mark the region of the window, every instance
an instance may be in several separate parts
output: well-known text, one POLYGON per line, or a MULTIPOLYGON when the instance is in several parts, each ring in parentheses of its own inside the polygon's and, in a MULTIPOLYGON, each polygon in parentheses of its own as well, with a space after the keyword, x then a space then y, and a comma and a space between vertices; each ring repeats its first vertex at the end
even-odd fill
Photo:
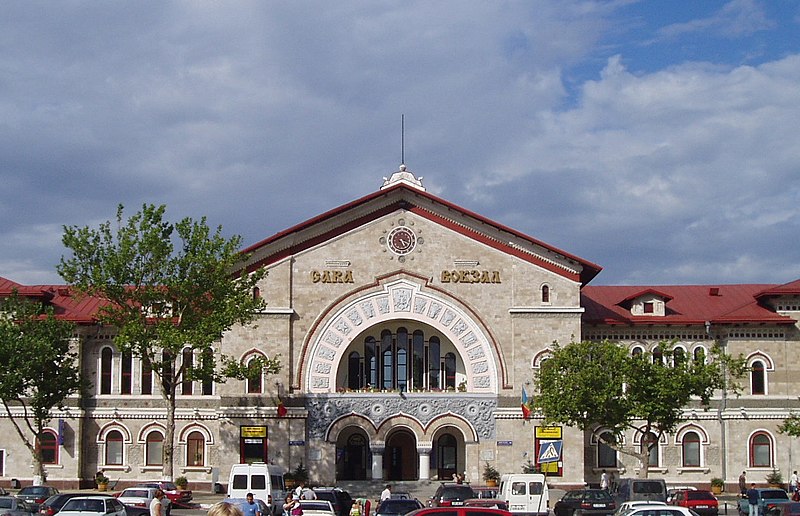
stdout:
POLYGON ((445 372, 445 388, 454 389, 456 385, 456 381, 455 377, 456 373, 456 359, 454 353, 450 352, 450 353, 445 354, 443 362, 443 368, 445 372))
POLYGON ((141 386, 141 393, 144 395, 148 395, 152 394, 152 366, 150 362, 142 359, 141 386))
POLYGON ((544 303, 550 303, 550 289, 548 285, 543 285, 541 288, 541 302, 544 303))
POLYGON ((655 467, 659 466, 659 446, 656 435, 650 431, 642 437, 641 446, 641 451, 644 453, 649 453, 648 460, 648 467, 655 467))
POLYGON ((678 347, 673 350, 672 355, 673 367, 679 367, 685 360, 685 353, 683 349, 678 347))
POLYGON ((193 466, 195 467, 204 466, 204 448, 205 440, 203 434, 197 431, 192 431, 187 438, 187 466, 193 466))
MULTIPOLYGON (((212 370, 213 355, 213 351, 209 349, 204 350, 202 355, 203 365, 204 370, 208 371, 212 370)), ((213 380, 207 378, 202 380, 202 395, 213 395, 213 380)))
POLYGON ((174 358, 171 352, 165 350, 162 354, 161 374, 163 387, 166 392, 171 392, 174 378, 174 358))
POLYGON ((764 395, 766 386, 765 377, 765 369, 764 364, 761 360, 752 361, 751 370, 751 394, 756 395, 764 395))
POLYGON ((643 313, 648 314, 653 314, 655 311, 655 303, 651 301, 647 302, 643 302, 643 313))
POLYGON ((611 440, 612 436, 610 432, 604 432, 598 440, 597 447, 597 468, 617 468, 617 454, 616 450, 609 446, 603 439, 604 438, 611 440))
POLYGON ((50 430, 45 430, 39 435, 38 444, 43 464, 58 464, 58 442, 56 434, 50 430))
MULTIPOLYGON (((254 377, 246 379, 246 386, 248 394, 258 394, 262 393, 262 388, 263 384, 262 380, 263 374, 260 374, 254 377)), ((248 368, 256 365, 257 357, 252 357, 247 361, 248 368)))
POLYGON ((694 360, 700 362, 705 362, 706 351, 704 347, 700 346, 699 346, 694 349, 694 360))
POLYGON ((633 348, 631 353, 633 357, 634 356, 638 356, 641 357, 643 354, 643 348, 639 346, 637 346, 633 348))
POLYGON ((701 467, 700 438, 697 432, 691 431, 684 434, 681 444, 682 446, 682 461, 683 467, 701 467))
POLYGON ((148 434, 146 438, 145 455, 146 465, 163 465, 163 437, 161 433, 157 431, 153 431, 148 434))
POLYGON ((120 384, 121 394, 132 394, 132 362, 133 362, 131 353, 128 351, 121 354, 121 380, 120 384))
POLYGON ((113 430, 107 433, 105 441, 105 464, 110 465, 123 465, 123 437, 120 431, 116 430, 113 430))
POLYGON ((658 345, 653 351, 652 353, 653 363, 658 364, 662 364, 664 363, 663 356, 663 352, 662 350, 658 345))
POLYGON ((112 378, 112 364, 113 354, 111 348, 106 347, 101 350, 100 369, 100 394, 111 394, 112 378))
POLYGON ((763 432, 758 432, 751 437, 750 444, 750 467, 772 467, 772 458, 771 439, 769 435, 763 432))
POLYGON ((192 373, 191 371, 194 365, 192 348, 185 348, 182 353, 183 367, 184 369, 182 375, 181 393, 184 395, 193 395, 193 383, 191 379, 192 373))
POLYGON ((0 449, 0 477, 5 476, 5 451, 4 449, 0 449))

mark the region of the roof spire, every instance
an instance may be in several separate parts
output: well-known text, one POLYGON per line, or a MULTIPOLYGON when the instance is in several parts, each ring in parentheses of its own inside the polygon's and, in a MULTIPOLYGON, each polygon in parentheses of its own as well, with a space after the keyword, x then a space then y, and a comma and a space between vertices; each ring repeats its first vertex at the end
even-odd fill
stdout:
POLYGON ((425 192, 426 190, 422 184, 422 177, 417 178, 412 172, 408 171, 405 164, 401 164, 398 171, 394 172, 388 179, 384 176, 383 183, 380 189, 383 190, 392 187, 398 183, 402 183, 425 192))

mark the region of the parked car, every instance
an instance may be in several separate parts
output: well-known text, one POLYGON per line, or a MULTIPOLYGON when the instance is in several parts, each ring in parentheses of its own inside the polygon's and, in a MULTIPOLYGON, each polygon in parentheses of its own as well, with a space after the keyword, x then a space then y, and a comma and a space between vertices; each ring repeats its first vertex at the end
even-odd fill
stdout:
POLYGON ((677 492, 685 490, 696 490, 696 487, 686 486, 681 487, 674 487, 667 490, 666 501, 667 504, 672 504, 672 500, 677 492))
POLYGON ((409 497, 401 499, 390 498, 381 502, 376 511, 376 516, 403 516, 411 511, 423 508, 423 504, 418 500, 409 497))
MULTIPOLYGON (((72 493, 60 493, 47 498, 39 507, 39 516, 53 516, 60 511, 64 504, 70 499, 77 497, 87 496, 87 494, 83 492, 74 492, 72 493)), ((98 495, 101 496, 112 496, 110 495, 98 495)))
POLYGON ((62 516, 127 516, 125 507, 117 498, 105 496, 85 496, 72 498, 66 502, 59 513, 62 516))
POLYGON ((334 513, 338 516, 349 516, 350 511, 353 504, 353 500, 349 493, 343 489, 331 487, 318 487, 313 489, 313 490, 318 500, 326 500, 330 502, 333 507, 334 513))
POLYGON ((40 504, 44 503, 49 497, 59 493, 57 489, 51 486, 41 485, 39 486, 27 486, 20 489, 16 495, 16 497, 25 501, 30 505, 34 512, 38 512, 40 504))
POLYGON ((35 513, 27 502, 12 496, 0 496, 0 515, 7 516, 31 516, 35 513))
POLYGON ((336 516, 336 513, 331 502, 327 500, 318 499, 316 500, 300 500, 300 504, 303 516, 336 516))
POLYGON ((663 502, 648 501, 638 500, 632 501, 624 502, 619 506, 615 512, 615 516, 620 516, 628 512, 634 508, 639 506, 650 505, 667 505, 667 503, 663 502))
POLYGON ((405 516, 511 516, 510 512, 497 509, 475 507, 459 506, 445 506, 441 507, 431 507, 419 509, 409 513, 405 516))
POLYGON ((477 498, 482 498, 497 499, 499 494, 499 486, 471 486, 477 498))
POLYGON ((800 502, 790 502, 792 503, 778 505, 767 511, 768 516, 800 516, 800 502))
POLYGON ((600 516, 609 515, 615 512, 616 508, 616 504, 608 491, 603 489, 585 489, 581 490, 573 490, 567 491, 559 501, 554 506, 553 510, 556 516, 600 516))
POLYGON ((440 507, 459 506, 463 505, 465 500, 469 499, 476 498, 476 494, 468 484, 448 483, 442 483, 437 489, 433 496, 428 501, 428 507, 440 507))
POLYGON ((492 508, 504 510, 508 510, 508 504, 504 500, 489 498, 476 498, 470 499, 464 501, 464 506, 469 507, 475 507, 492 508))
POLYGON ((671 505, 675 505, 689 508, 701 516, 718 516, 718 500, 710 491, 704 490, 693 490, 687 489, 678 491, 672 497, 671 505))
POLYGON ((685 507, 675 506, 668 505, 664 503, 654 503, 652 504, 641 504, 633 507, 626 513, 626 516, 697 516, 691 510, 685 507))
POLYGON ((140 482, 134 487, 145 487, 158 488, 162 490, 170 501, 172 506, 179 507, 188 504, 193 498, 193 494, 191 490, 180 490, 174 482, 164 481, 150 481, 146 482, 140 482))
MULTIPOLYGON (((755 488, 758 495, 758 516, 765 516, 769 511, 782 504, 787 504, 791 502, 786 491, 778 488, 755 488)), ((745 516, 749 515, 749 502, 747 496, 739 500, 738 507, 738 511, 740 515, 745 516)))
MULTIPOLYGON (((134 487, 123 490, 116 498, 126 506, 127 516, 132 516, 149 515, 149 510, 150 504, 153 499, 158 488, 146 487, 134 487)), ((171 501, 165 496, 162 500, 162 508, 167 516, 170 512, 171 501)))

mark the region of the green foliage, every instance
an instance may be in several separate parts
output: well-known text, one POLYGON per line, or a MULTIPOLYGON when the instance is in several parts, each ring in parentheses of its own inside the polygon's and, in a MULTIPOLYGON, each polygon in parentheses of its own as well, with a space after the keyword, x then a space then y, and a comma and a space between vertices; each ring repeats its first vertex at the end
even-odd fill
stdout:
POLYGON ((713 487, 723 488, 724 486, 724 481, 722 478, 716 477, 711 479, 710 484, 713 487))
POLYGON ((72 323, 58 319, 51 307, 27 300, 14 292, 11 297, 3 300, 0 309, 0 361, 3 365, 3 372, 0 376, 0 399, 5 407, 19 436, 32 455, 36 469, 35 474, 46 478, 39 451, 33 436, 40 435, 50 419, 50 411, 55 407, 62 408, 66 398, 80 390, 82 385, 77 355, 70 342, 74 327, 72 323), (14 416, 10 409, 11 406, 22 406, 23 417, 14 416), (24 432, 20 424, 24 424, 28 431, 24 432))
MULTIPOLYGON (((712 395, 722 389, 738 392, 740 386, 731 379, 741 378, 746 370, 743 357, 733 358, 723 352, 718 346, 713 346, 709 360, 669 360, 669 364, 654 362, 650 354, 632 356, 625 347, 606 340, 574 342, 562 347, 555 343, 552 357, 544 362, 536 378, 536 385, 539 392, 534 401, 536 408, 542 412, 546 424, 562 424, 592 431, 602 428, 610 431, 603 436, 612 436, 608 445, 641 459, 646 457, 648 451, 624 449, 619 445, 617 437, 627 430, 636 429, 646 434, 651 432, 656 436, 655 445, 663 434, 672 432, 684 418, 684 408, 692 402, 697 403, 705 409, 709 408, 712 395)), ((674 344, 661 342, 661 350, 671 350, 674 344)))
POLYGON ((73 254, 62 258, 57 270, 64 279, 82 292, 106 300, 98 315, 103 323, 118 328, 114 341, 119 350, 139 357, 156 375, 168 413, 167 435, 164 443, 165 475, 172 476, 172 464, 175 394, 182 382, 195 380, 221 382, 229 378, 251 378, 265 371, 272 374, 281 368, 277 357, 262 359, 247 365, 241 364, 234 358, 222 355, 215 350, 215 344, 236 324, 249 325, 263 307, 263 300, 253 295, 254 289, 267 273, 262 267, 249 272, 245 266, 249 257, 240 253, 240 236, 225 238, 219 226, 213 232, 202 217, 198 222, 187 217, 175 223, 165 221, 165 206, 144 205, 141 211, 124 220, 123 207, 119 205, 115 223, 108 221, 95 228, 64 227, 63 243, 73 254), (188 348, 196 358, 192 361, 174 360, 188 348), (233 270, 242 270, 241 274, 233 275, 233 270))
POLYGON ((790 413, 790 416, 784 420, 778 428, 778 432, 784 434, 794 437, 800 437, 800 415, 794 413, 790 413))
POLYGON ((302 461, 301 461, 291 474, 291 478, 298 482, 304 482, 308 481, 309 477, 309 473, 307 469, 304 465, 302 461))
POLYGON ((484 481, 491 481, 489 480, 499 481, 501 476, 498 470, 486 461, 483 472, 482 477, 484 481))
POLYGON ((539 471, 536 465, 532 462, 530 458, 522 465, 522 473, 527 474, 539 473, 539 471))
POLYGON ((184 476, 180 476, 175 479, 174 484, 175 482, 176 486, 183 487, 185 488, 188 484, 188 479, 184 476))
POLYGON ((784 481, 781 470, 775 470, 769 474, 765 478, 766 482, 771 485, 782 485, 784 481))

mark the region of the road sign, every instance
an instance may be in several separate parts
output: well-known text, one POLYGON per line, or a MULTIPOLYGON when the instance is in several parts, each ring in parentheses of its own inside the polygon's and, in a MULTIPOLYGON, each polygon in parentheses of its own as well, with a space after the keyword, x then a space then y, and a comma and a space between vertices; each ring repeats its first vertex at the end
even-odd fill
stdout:
POLYGON ((551 441, 541 441, 538 460, 539 463, 546 463, 557 462, 561 460, 561 456, 563 441, 561 440, 555 440, 551 441))

